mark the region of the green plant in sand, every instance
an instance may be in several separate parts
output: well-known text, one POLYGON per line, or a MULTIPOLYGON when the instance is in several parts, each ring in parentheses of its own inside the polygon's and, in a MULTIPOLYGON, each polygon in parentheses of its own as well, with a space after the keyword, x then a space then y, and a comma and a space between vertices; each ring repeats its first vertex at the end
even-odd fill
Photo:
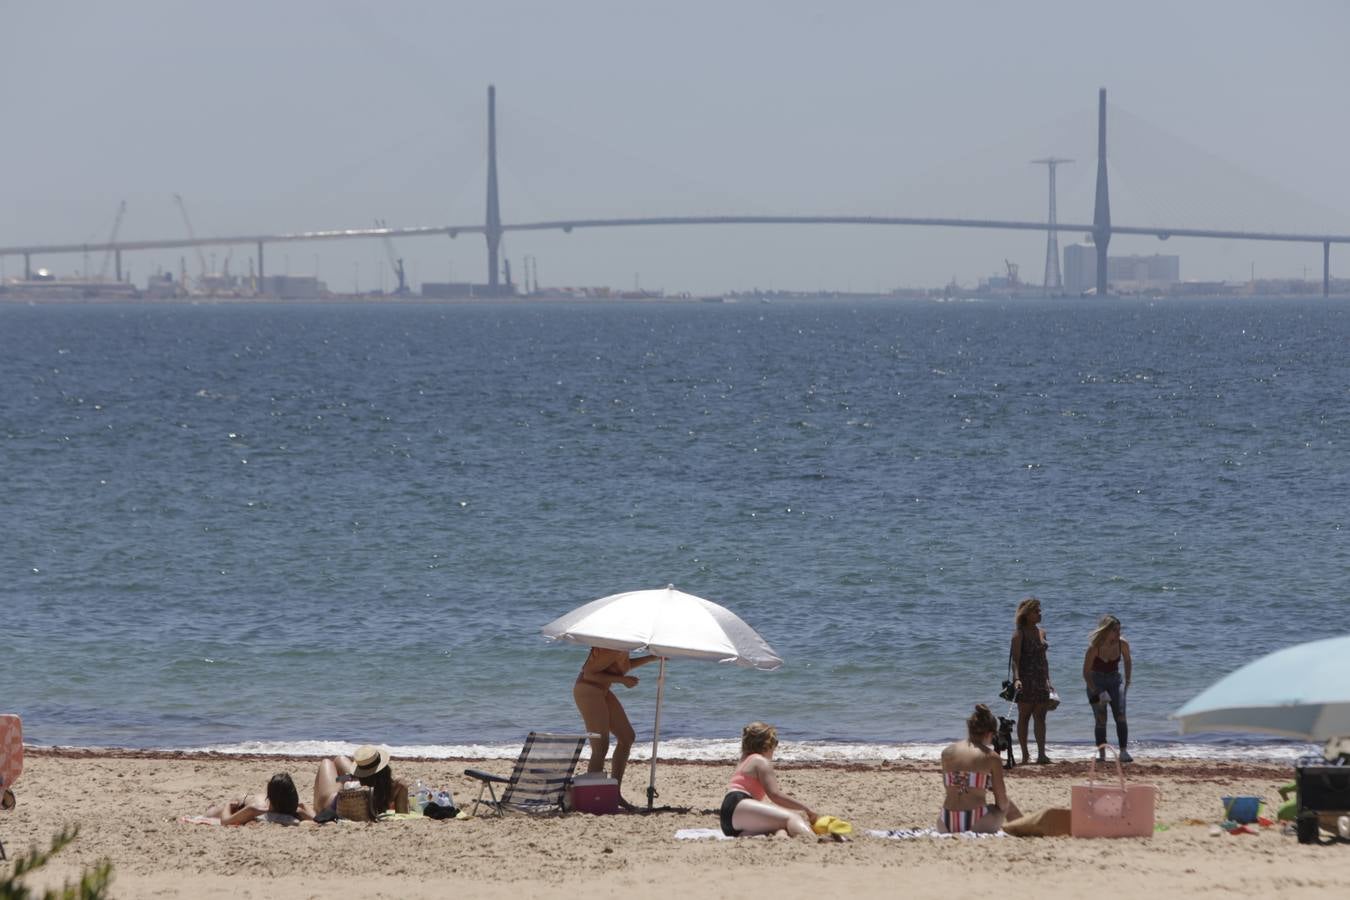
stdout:
MULTIPOLYGON (((0 879, 0 900, 30 900, 39 896, 19 882, 25 875, 43 866, 59 851, 74 840, 79 830, 78 826, 70 826, 53 836, 50 851, 44 852, 34 849, 15 858, 12 871, 0 879)), ((108 889, 112 879, 112 864, 106 860, 101 860, 90 869, 83 870, 78 884, 67 883, 61 890, 48 890, 41 895, 41 900, 103 900, 109 896, 108 889)))

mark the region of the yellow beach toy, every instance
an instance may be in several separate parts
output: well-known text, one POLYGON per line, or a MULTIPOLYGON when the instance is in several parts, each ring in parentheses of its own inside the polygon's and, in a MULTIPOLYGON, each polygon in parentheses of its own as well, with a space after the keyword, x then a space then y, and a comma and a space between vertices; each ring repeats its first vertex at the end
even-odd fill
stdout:
POLYGON ((816 819, 813 825, 813 831, 818 835, 827 835, 848 836, 852 834, 853 829, 850 823, 831 815, 822 815, 816 819))

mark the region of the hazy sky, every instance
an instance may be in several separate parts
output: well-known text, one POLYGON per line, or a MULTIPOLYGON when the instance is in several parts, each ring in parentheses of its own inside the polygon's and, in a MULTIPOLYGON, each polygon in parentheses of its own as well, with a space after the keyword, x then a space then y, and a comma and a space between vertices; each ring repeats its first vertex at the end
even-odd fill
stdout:
MULTIPOLYGON (((124 0, 119 3, 0 0, 0 245, 107 240, 119 201, 128 202, 121 239, 176 237, 186 233, 171 194, 182 193, 198 235, 393 225, 473 224, 484 220, 486 85, 497 86, 502 214, 506 222, 570 217, 699 214, 854 214, 1043 218, 1046 213, 1045 171, 1028 160, 1050 154, 1078 160, 1060 170, 1060 221, 1091 221, 1097 88, 1109 91, 1113 220, 1118 224, 1350 231, 1349 4, 1338 0, 1133 2, 663 2, 418 2, 338 0, 124 0)), ((514 266, 533 254, 544 285, 610 285, 704 292, 760 287, 862 290, 976 280, 1016 261, 1027 279, 1039 283, 1046 258, 1043 234, 900 228, 762 226, 657 228, 507 235, 503 250, 514 266)), ((1320 275, 1321 247, 1115 237, 1112 253, 1179 253, 1184 278, 1320 275)), ((382 245, 372 241, 270 247, 268 271, 320 275, 336 288, 393 286, 382 245)), ((486 279, 483 238, 399 240, 413 281, 486 279)), ((179 252, 125 257, 137 283, 158 266, 177 269, 179 252)), ((72 274, 86 263, 77 255, 34 261, 72 274)), ((1333 248, 1333 273, 1350 276, 1350 248, 1333 248)), ((249 248, 239 248, 232 271, 247 271, 249 248)), ((22 261, 9 256, 4 273, 17 275, 22 261)))

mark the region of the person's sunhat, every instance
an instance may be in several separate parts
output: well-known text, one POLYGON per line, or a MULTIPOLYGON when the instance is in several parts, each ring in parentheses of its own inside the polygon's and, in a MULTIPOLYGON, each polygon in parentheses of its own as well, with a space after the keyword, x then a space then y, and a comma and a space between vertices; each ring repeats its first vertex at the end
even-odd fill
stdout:
POLYGON ((387 748, 370 745, 363 745, 354 752, 352 757, 355 764, 353 774, 360 779, 377 773, 389 765, 390 754, 387 748))

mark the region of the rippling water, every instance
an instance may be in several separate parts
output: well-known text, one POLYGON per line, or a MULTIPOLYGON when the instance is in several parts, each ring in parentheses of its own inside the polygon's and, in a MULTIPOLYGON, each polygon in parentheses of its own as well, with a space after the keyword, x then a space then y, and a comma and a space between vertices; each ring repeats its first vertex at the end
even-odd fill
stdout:
MULTIPOLYGON (((672 584, 727 605, 753 624, 788 661, 776 674, 679 661, 670 665, 662 730, 695 755, 759 717, 815 748, 934 743, 957 733, 972 701, 992 701, 1003 673, 1014 605, 1027 593, 1043 598, 1053 677, 1067 702, 1051 719, 1051 741, 1091 739, 1091 718, 1078 675, 1088 630, 1103 611, 1121 616, 1136 659, 1131 731, 1153 742, 1177 738, 1167 714, 1220 675, 1270 649, 1340 631, 1349 596, 1350 307, 1342 301, 1049 301, 375 306, 0 306, 0 523, 5 531, 0 604, 6 647, 0 692, 36 744, 297 747, 374 739, 433 752, 470 745, 517 746, 524 731, 579 726, 569 689, 583 651, 542 641, 539 626, 580 603, 615 591, 672 584)), ((642 740, 650 738, 655 668, 624 698, 642 740)))

